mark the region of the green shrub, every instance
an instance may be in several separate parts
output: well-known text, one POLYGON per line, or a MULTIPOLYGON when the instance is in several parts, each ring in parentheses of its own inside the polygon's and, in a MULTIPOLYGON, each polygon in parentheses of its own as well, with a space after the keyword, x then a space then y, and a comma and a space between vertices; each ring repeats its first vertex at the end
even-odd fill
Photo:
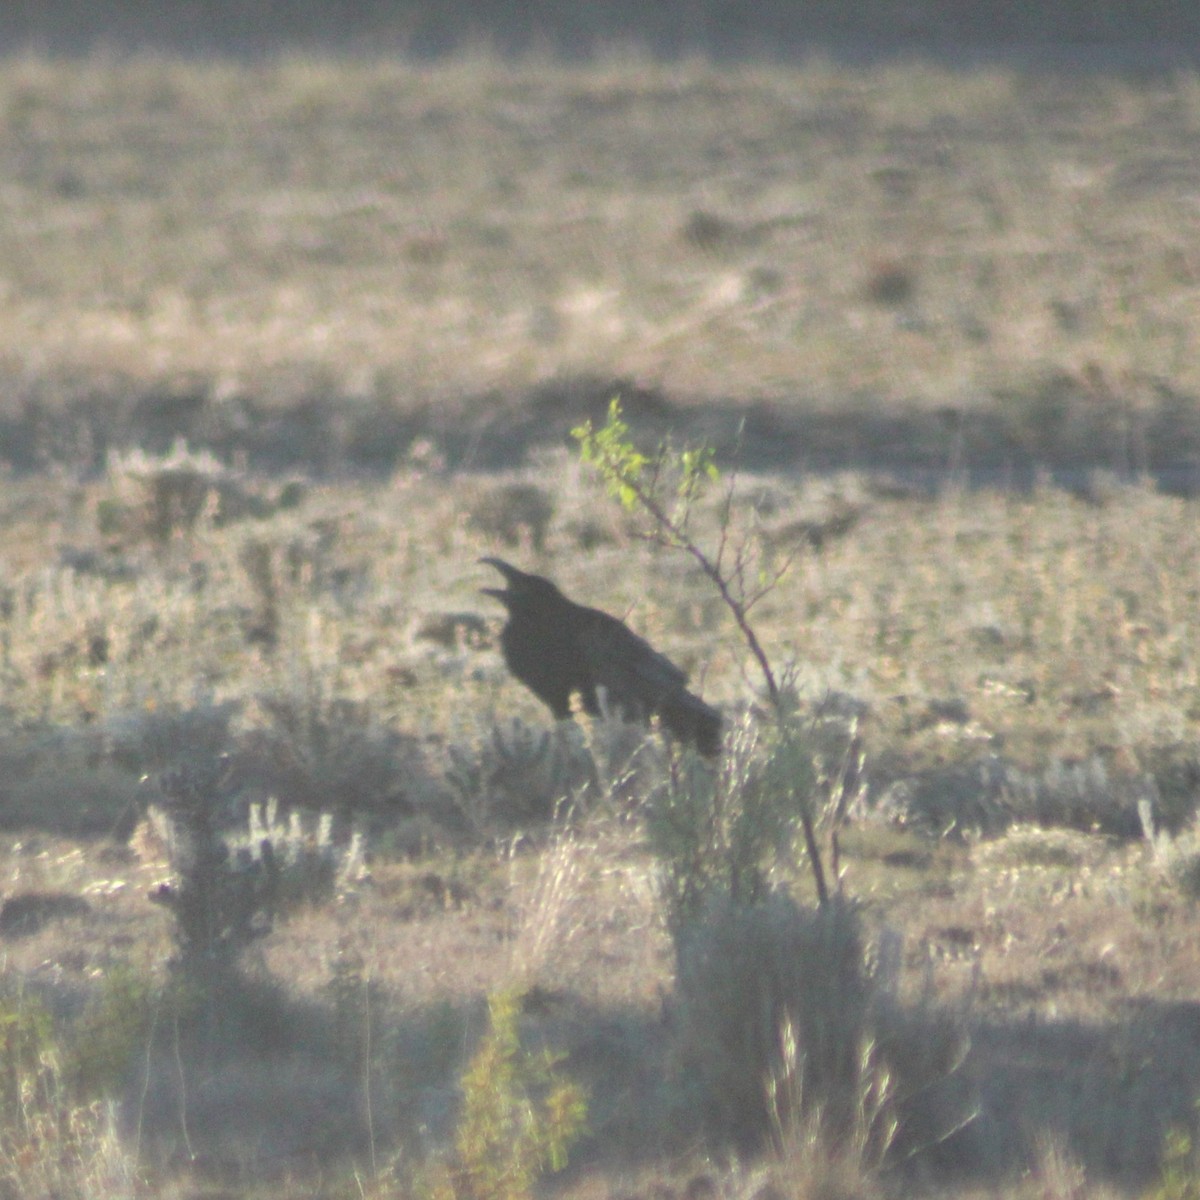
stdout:
POLYGON ((570 1150, 584 1130, 587 1106, 583 1089, 557 1072, 558 1058, 549 1052, 535 1053, 521 1048, 519 1034, 520 994, 509 992, 493 995, 489 1002, 489 1029, 461 1079, 462 1102, 451 1160, 432 1168, 423 1184, 429 1200, 531 1200, 536 1180, 545 1172, 565 1168, 570 1150))
POLYGON ((119 1144, 112 1108, 98 1100, 84 1101, 68 1083, 61 1050, 50 1016, 42 1005, 26 995, 0 999, 0 1199, 9 1200, 111 1200, 134 1195, 137 1185, 135 1165, 119 1144))
MULTIPOLYGON (((750 611, 777 586, 790 567, 790 557, 776 563, 763 540, 737 518, 735 504, 736 478, 729 480, 719 506, 718 531, 710 549, 699 542, 692 523, 706 490, 721 481, 713 449, 706 445, 677 449, 665 441, 649 456, 634 445, 618 398, 612 398, 605 424, 597 429, 589 421, 571 431, 580 444, 581 459, 595 468, 610 495, 640 524, 639 535, 663 547, 681 552, 694 562, 724 605, 758 666, 775 721, 776 742, 768 761, 774 775, 767 780, 767 802, 760 806, 741 780, 744 803, 757 809, 747 821, 728 825, 719 819, 714 828, 725 867, 746 867, 752 872, 747 880, 731 874, 724 882, 734 890, 758 891, 760 867, 754 856, 764 836, 771 843, 770 827, 778 799, 790 803, 794 823, 802 830, 804 853, 810 867, 818 901, 825 904, 830 894, 813 812, 814 751, 796 722, 794 696, 780 686, 777 674, 750 618, 750 611), (750 834, 749 858, 743 858, 735 844, 743 831, 750 834), (731 838, 723 840, 722 824, 731 838)), ((682 794, 668 787, 668 796, 683 796, 685 808, 697 774, 691 769, 682 794)), ((714 791, 708 809, 727 808, 721 791, 714 791)), ((691 841, 698 848, 703 840, 703 817, 691 841)), ((696 898, 687 887, 679 900, 690 908, 696 898)))

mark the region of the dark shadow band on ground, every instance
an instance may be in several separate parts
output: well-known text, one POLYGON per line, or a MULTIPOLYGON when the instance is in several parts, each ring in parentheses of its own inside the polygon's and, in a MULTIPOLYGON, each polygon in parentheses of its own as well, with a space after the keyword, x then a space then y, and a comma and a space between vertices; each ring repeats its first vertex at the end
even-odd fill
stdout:
POLYGON ((847 400, 841 407, 739 398, 696 400, 606 377, 572 377, 551 381, 522 392, 463 397, 457 402, 353 398, 315 391, 283 401, 246 395, 217 399, 204 382, 168 387, 88 386, 13 389, 0 411, 0 467, 22 475, 65 466, 87 476, 103 469, 109 453, 137 448, 163 454, 180 441, 258 473, 301 472, 320 478, 387 475, 411 462, 434 462, 447 471, 484 472, 519 469, 547 449, 575 446, 570 431, 585 420, 603 424, 610 400, 619 396, 634 438, 649 447, 663 440, 714 447, 721 463, 747 470, 793 474, 865 473, 918 492, 933 492, 948 484, 1022 491, 1045 479, 1077 492, 1090 489, 1097 473, 1127 480, 1148 479, 1168 494, 1200 495, 1200 403, 1157 381, 1135 407, 1112 396, 1097 397, 1071 376, 1049 376, 1024 394, 998 394, 970 408, 874 406, 866 399, 847 400))
POLYGON ((1015 1167, 1034 1168, 1050 1147, 1061 1147, 1091 1180, 1104 1180, 1139 1192, 1159 1177, 1170 1134, 1196 1135, 1196 1072, 1200 1065, 1200 1004, 1131 999, 1116 1018, 1095 1025, 1066 1019, 981 1022, 972 1029, 971 1069, 980 1105, 978 1120, 950 1150, 951 1165, 977 1177, 1010 1178, 1015 1167))
POLYGON ((81 0, 51 0, 41 3, 9 3, 0 10, 0 46, 20 52, 32 49, 58 55, 124 51, 253 57, 300 50, 366 54, 395 53, 421 58, 455 54, 484 44, 504 56, 537 54, 578 62, 617 44, 664 58, 704 55, 718 61, 765 59, 791 61, 811 53, 861 60, 924 56, 963 62, 1026 61, 1064 63, 1077 69, 1123 67, 1169 70, 1196 56, 1200 46, 1200 16, 1193 6, 1164 0, 1108 0, 1050 0, 1038 5, 983 5, 971 0, 874 0, 849 6, 837 0, 763 0, 753 5, 730 4, 727 0, 662 0, 652 5, 616 0, 600 5, 578 5, 559 0, 469 0, 450 6, 423 4, 415 0, 288 0, 265 7, 236 0, 147 4, 142 0, 113 0, 102 6, 81 0))
MULTIPOLYGON (((1055 1153, 1084 1179, 1140 1193, 1160 1177, 1168 1135, 1196 1133, 1194 1080, 1200 1060, 1200 1005, 1134 1003, 1127 1014, 1094 1025, 1071 1020, 967 1021, 969 1051, 958 1069, 917 1095, 897 1097, 899 1125, 886 1171, 892 1180, 994 1188, 1046 1169, 1045 1156, 1055 1153)), ((362 1157, 370 1144, 411 1154, 421 1142, 451 1140, 458 1110, 456 1083, 483 1031, 485 1017, 480 999, 435 1004, 392 1017, 389 1053, 367 1072, 375 1104, 365 1103, 363 1067, 346 1054, 346 1015, 329 1006, 290 1000, 270 984, 246 982, 227 992, 216 1039, 208 1027, 192 1030, 183 1062, 189 1075, 207 1062, 207 1088, 194 1090, 187 1112, 197 1173, 228 1178, 231 1165, 253 1144, 256 1170, 265 1174, 362 1157), (267 1038, 262 1009, 278 1018, 267 1038)), ((522 998, 522 1041, 560 1053, 559 1073, 584 1087, 589 1099, 588 1134, 572 1155, 576 1180, 598 1169, 649 1168, 682 1158, 699 1143, 728 1152, 719 1130, 706 1129, 702 1104, 671 1066, 670 1030, 652 1013, 596 1006, 574 992, 535 987, 522 998)), ((142 1133, 160 1154, 174 1142, 185 1117, 179 1067, 163 1047, 142 1066, 151 1076, 130 1083, 141 1090, 142 1133)))

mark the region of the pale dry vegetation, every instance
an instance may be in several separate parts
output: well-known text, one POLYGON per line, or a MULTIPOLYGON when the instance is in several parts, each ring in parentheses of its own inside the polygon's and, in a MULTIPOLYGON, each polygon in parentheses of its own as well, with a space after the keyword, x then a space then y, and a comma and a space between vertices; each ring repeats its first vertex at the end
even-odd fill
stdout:
MULTIPOLYGON (((1196 503, 1135 478, 1167 416, 1182 463, 1191 413, 1196 83, 953 76, 914 66, 866 76, 817 65, 795 73, 616 63, 580 72, 464 61, 438 68, 293 61, 263 67, 25 60, 0 69, 8 162, 0 237, 5 486, 0 498, 0 948, 1 1195, 453 1195, 521 1199, 576 1127, 564 1105, 586 1091, 587 1128, 547 1195, 805 1200, 809 1196, 1191 1194, 1200 1058, 1200 957, 1195 948, 1200 556, 1196 503), (632 379, 631 425, 707 435, 763 397, 782 428, 809 408, 953 409, 922 461, 943 464, 939 488, 912 490, 879 470, 770 473, 749 434, 730 524, 769 570, 792 566, 752 613, 757 632, 800 712, 826 849, 836 831, 841 895, 817 909, 801 854, 757 830, 753 862, 738 858, 737 806, 785 796, 756 665, 694 563, 641 540, 571 453, 548 444, 619 377, 632 379), (724 772, 705 777, 644 729, 588 718, 559 728, 504 670, 479 555, 500 552, 622 618, 683 666, 732 726, 724 772), (967 414, 988 410, 1008 433, 1000 458, 1080 466, 1076 489, 971 490, 967 414), (661 830, 705 778, 724 811, 699 848, 661 830), (527 1162, 497 1151, 518 1108, 527 1162), (456 472, 460 456, 511 464, 491 474, 456 472), (1088 447, 1097 421, 1126 440, 1088 447)), ((701 538, 717 537, 723 508, 712 495, 693 514, 701 538)))

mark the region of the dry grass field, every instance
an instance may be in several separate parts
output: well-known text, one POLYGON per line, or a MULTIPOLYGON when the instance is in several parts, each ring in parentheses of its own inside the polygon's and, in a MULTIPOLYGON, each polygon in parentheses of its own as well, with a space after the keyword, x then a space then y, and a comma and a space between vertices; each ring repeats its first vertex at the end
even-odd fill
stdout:
POLYGON ((144 60, 11 60, 0 66, 0 463, 0 873, 0 1197, 435 1196, 438 1200, 1162 1196, 1199 1195, 1200 961, 1194 926, 1200 889, 1200 525, 1197 521, 1200 83, 1191 76, 1145 81, 809 65, 792 71, 613 61, 575 70, 478 58, 427 67, 295 59, 257 67, 144 60), (726 760, 711 769, 618 719, 555 726, 501 662, 486 554, 502 554, 625 620, 680 664, 730 725, 726 760), (569 429, 621 392, 636 439, 713 442, 727 480, 694 505, 699 542, 741 548, 776 583, 750 617, 797 710, 778 736, 760 675, 730 616, 692 558, 646 541, 570 444, 569 429), (808 804, 838 897, 819 909, 792 809, 808 804), (679 824, 696 811, 711 825, 688 859, 679 824), (671 900, 681 879, 709 889, 694 912, 671 900), (729 864, 750 868, 763 891, 744 900, 729 864))
POLYGON ((436 68, 291 59, 261 68, 148 61, 57 64, 38 59, 7 62, 0 85, 5 122, 0 347, 7 457, 24 466, 48 455, 94 463, 111 440, 191 436, 277 464, 390 466, 415 438, 435 432, 455 462, 512 466, 530 442, 562 434, 561 411, 615 380, 727 438, 729 404, 746 410, 752 450, 788 468, 888 454, 941 470, 961 457, 1002 468, 1029 460, 1189 470, 1200 439, 1191 399, 1199 391, 1193 341, 1200 273, 1193 236, 1200 92, 1192 75, 1146 83, 897 67, 857 73, 818 64, 793 72, 614 62, 584 71, 467 60, 436 68))

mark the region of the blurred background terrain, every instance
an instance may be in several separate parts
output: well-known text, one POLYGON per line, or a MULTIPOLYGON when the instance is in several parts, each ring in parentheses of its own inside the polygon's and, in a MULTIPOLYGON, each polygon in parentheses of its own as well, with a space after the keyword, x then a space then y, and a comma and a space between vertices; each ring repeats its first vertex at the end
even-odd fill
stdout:
POLYGON ((1189 1197, 1200 1194, 1200 963, 1194 923, 1200 888, 1200 157, 1200 12, 1182 4, 660 4, 7 3, 0 8, 0 1030, 0 1197, 559 1197, 565 1200, 1189 1197), (504 666, 483 557, 501 554, 620 618, 676 662, 730 726, 726 765, 712 786, 646 729, 613 719, 554 723, 504 666), (693 497, 687 528, 757 594, 751 621, 804 730, 794 739, 709 576, 610 499, 570 433, 619 395, 636 445, 711 444, 729 484, 693 497), (531 1191, 427 1186, 485 1113, 517 1100, 491 998, 521 994, 520 1043, 563 1051, 563 1071, 588 1086, 588 1133, 568 1171, 531 1191), (801 806, 812 806, 846 905, 820 909, 795 835, 801 806), (715 921, 671 897, 721 896, 733 877, 770 883, 771 901, 715 921), (775 1121, 759 1158, 743 1158, 748 1110, 775 1121), (852 1129, 781 1123, 775 1096, 852 1129), (663 841, 687 803, 704 844, 663 841), (842 1061, 812 1093, 795 1064, 842 1061), (830 956, 811 969, 814 930, 830 956))

